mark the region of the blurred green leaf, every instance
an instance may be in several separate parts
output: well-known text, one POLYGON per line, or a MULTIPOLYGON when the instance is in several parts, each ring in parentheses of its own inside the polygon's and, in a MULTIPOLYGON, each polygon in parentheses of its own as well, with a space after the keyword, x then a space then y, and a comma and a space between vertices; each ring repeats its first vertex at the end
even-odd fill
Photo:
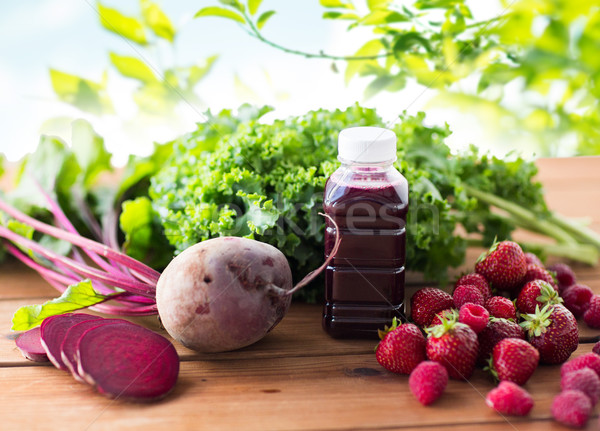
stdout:
POLYGON ((140 110, 146 113, 154 115, 162 115, 172 113, 175 106, 180 99, 178 95, 172 91, 172 89, 162 83, 157 83, 155 84, 147 84, 135 91, 133 97, 140 110))
POLYGON ((153 71, 141 60, 137 58, 128 56, 122 56, 115 53, 110 53, 110 59, 112 63, 123 76, 133 78, 145 83, 152 83, 158 81, 153 71))
POLYGON ((398 12, 389 10, 382 10, 378 9, 373 11, 364 17, 360 22, 363 25, 380 25, 393 23, 400 22, 404 22, 409 21, 409 18, 402 14, 398 12))
POLYGON ((233 20, 244 24, 245 20, 242 16, 235 12, 231 10, 219 7, 205 7, 197 12, 195 15, 195 18, 201 17, 212 16, 225 18, 233 20))
POLYGON ((322 6, 328 8, 339 8, 354 9, 354 7, 350 4, 345 3, 340 0, 320 0, 321 7, 322 6))
POLYGON ((173 43, 176 33, 175 29, 167 15, 163 11, 158 4, 155 3, 148 0, 141 0, 142 15, 147 26, 153 31, 155 35, 173 43))
MULTIPOLYGON (((354 55, 356 57, 371 56, 375 56, 381 53, 384 48, 382 42, 378 39, 374 39, 365 43, 362 47, 358 49, 354 55)), ((345 80, 347 84, 355 74, 356 75, 362 67, 366 64, 373 63, 377 64, 376 60, 355 60, 348 62, 345 73, 345 80)))
POLYGON ((243 13, 245 10, 244 6, 237 0, 219 0, 220 3, 234 8, 243 13))
POLYGON ((99 3, 98 4, 98 12, 100 16, 100 21, 103 27, 112 32, 141 45, 147 45, 147 40, 143 24, 138 19, 121 14, 118 10, 106 7, 99 3))
POLYGON ((379 9, 383 9, 387 8, 390 4, 392 0, 367 0, 367 4, 368 8, 372 11, 379 9))
POLYGON ((251 15, 255 15, 258 10, 262 2, 262 0, 248 0, 248 9, 251 15))
POLYGON ((353 13, 345 13, 334 11, 328 11, 323 13, 322 18, 327 19, 353 20, 357 20, 361 17, 353 13))
POLYGON ((188 87, 192 88, 211 71, 215 61, 218 59, 218 55, 214 55, 207 58, 203 66, 195 65, 188 68, 189 72, 188 81, 188 87))
POLYGON ((99 83, 54 69, 50 69, 50 77, 52 86, 59 99, 67 103, 71 104, 84 111, 98 115, 107 112, 112 112, 112 105, 106 93, 104 83, 99 83))
POLYGON ((275 10, 272 10, 262 13, 258 19, 256 24, 258 29, 262 29, 266 23, 269 18, 275 14, 275 10))
POLYGON ((372 97, 376 94, 383 90, 390 84, 393 82, 393 77, 389 75, 385 75, 375 78, 366 88, 364 94, 365 99, 368 99, 372 97))
POLYGON ((85 189, 88 189, 95 181, 100 173, 112 170, 111 160, 112 154, 106 150, 104 143, 104 139, 95 132, 90 123, 82 119, 72 122, 72 151, 82 171, 83 175, 82 179, 85 189))

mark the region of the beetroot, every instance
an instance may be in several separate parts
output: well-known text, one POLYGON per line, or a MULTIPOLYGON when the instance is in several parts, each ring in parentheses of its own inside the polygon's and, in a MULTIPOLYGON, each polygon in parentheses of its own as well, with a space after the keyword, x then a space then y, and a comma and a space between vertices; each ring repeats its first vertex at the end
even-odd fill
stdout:
POLYGON ((61 358, 66 367, 77 381, 84 382, 83 378, 79 376, 77 368, 77 346, 81 336, 88 330, 98 326, 119 323, 129 323, 128 321, 121 319, 111 319, 97 318, 76 323, 67 330, 60 348, 61 352, 61 358))
POLYGON ((44 348, 41 343, 40 332, 40 328, 36 327, 19 335, 16 339, 16 345, 26 359, 36 362, 45 362, 49 361, 48 357, 44 348))
POLYGON ((137 401, 153 401, 163 398, 174 388, 179 372, 179 360, 176 350, 168 340, 152 331, 137 325, 128 323, 118 323, 94 327, 84 332, 77 345, 78 359, 78 372, 85 381, 95 386, 99 392, 109 397, 137 401))
POLYGON ((74 324, 88 320, 93 320, 98 319, 98 316, 80 313, 76 314, 69 313, 49 317, 44 320, 40 327, 41 334, 40 339, 50 361, 58 368, 62 370, 69 371, 61 357, 61 345, 64 339, 66 333, 74 324))

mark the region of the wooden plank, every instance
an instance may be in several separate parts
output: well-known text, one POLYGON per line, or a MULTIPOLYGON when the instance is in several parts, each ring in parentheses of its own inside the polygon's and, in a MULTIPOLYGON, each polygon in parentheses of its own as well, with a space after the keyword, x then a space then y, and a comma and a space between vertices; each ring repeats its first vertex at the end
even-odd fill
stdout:
MULTIPOLYGON (((529 429, 522 419, 504 418, 486 406, 484 400, 486 393, 495 386, 479 369, 469 382, 451 381, 444 396, 431 407, 420 406, 408 389, 407 377, 389 373, 379 367, 373 354, 318 357, 209 360, 182 363, 180 379, 173 394, 163 402, 150 406, 108 400, 95 393, 89 387, 75 382, 67 373, 48 367, 0 368, 0 393, 5 394, 3 423, 22 429, 38 428, 41 420, 47 429, 58 429, 67 424, 69 429, 109 430, 120 429, 139 429, 146 426, 156 429, 171 428, 269 430, 333 430, 403 428, 457 424, 488 424, 509 429, 511 423, 519 429, 529 429)), ((559 366, 539 367, 525 387, 534 397, 535 407, 528 419, 552 424, 549 408, 553 397, 559 392, 559 366)), ((586 345, 578 348, 577 355, 588 352, 592 346, 586 345)))

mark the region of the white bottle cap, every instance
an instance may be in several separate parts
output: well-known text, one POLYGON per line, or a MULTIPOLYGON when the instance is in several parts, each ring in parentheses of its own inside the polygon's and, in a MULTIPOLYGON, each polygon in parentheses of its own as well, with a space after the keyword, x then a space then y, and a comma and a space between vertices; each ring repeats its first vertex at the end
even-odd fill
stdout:
POLYGON ((394 161, 397 159, 396 136, 394 132, 388 129, 376 127, 355 127, 342 130, 339 134, 338 139, 338 159, 343 162, 366 163, 376 163, 388 161, 394 161))

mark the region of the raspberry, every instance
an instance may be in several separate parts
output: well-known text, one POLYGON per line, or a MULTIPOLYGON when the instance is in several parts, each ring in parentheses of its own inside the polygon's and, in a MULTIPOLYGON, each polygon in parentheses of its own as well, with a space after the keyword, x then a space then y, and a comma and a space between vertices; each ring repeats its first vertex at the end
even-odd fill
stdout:
POLYGON ((593 347, 592 352, 597 354, 600 355, 600 341, 596 343, 595 344, 593 347))
POLYGON ((591 328, 600 328, 600 295, 593 295, 590 300, 588 309, 584 312, 583 317, 584 322, 591 328))
POLYGON ((570 372, 585 368, 589 368, 596 372, 596 373, 600 378, 600 355, 591 352, 582 355, 571 360, 567 362, 561 366, 561 376, 563 376, 570 372))
POLYGON ((534 264, 542 267, 544 266, 542 262, 539 258, 538 256, 533 253, 529 252, 528 251, 525 255, 526 263, 529 264, 534 264))
POLYGON ((574 273, 572 269, 567 265, 562 263, 558 263, 551 266, 547 268, 548 270, 556 273, 556 277, 558 284, 559 289, 559 293, 562 293, 564 289, 576 283, 576 278, 574 273))
POLYGON ((571 311, 576 318, 580 318, 589 307, 590 300, 593 295, 593 291, 588 286, 580 284, 575 284, 563 290, 562 298, 563 298, 565 307, 571 311))
POLYGON ((457 287, 453 294, 454 306, 459 309, 466 303, 471 303, 483 306, 485 302, 483 295, 477 287, 473 285, 462 285, 457 287))
POLYGON ((592 411, 592 404, 590 400, 583 392, 576 390, 565 390, 555 397, 551 406, 551 411, 554 418, 559 422, 565 425, 573 427, 583 427, 587 422, 592 411))
POLYGON ((597 403, 600 398, 600 378, 591 368, 585 368, 567 373, 561 377, 561 388, 563 391, 568 390, 579 390, 588 396, 593 406, 597 403))
POLYGON ((412 371, 409 377, 409 386, 411 391, 420 403, 424 405, 429 405, 439 398, 443 393, 447 385, 449 377, 446 368, 438 362, 430 361, 423 361, 412 371))
POLYGON ((558 288, 554 279, 551 273, 541 266, 533 264, 529 264, 525 267, 527 268, 525 276, 523 280, 523 284, 536 280, 543 280, 545 281, 554 287, 554 289, 558 291, 558 288))
POLYGON ((486 399, 486 404, 501 414, 519 416, 525 416, 530 412, 534 404, 532 397, 526 390, 514 383, 509 381, 501 381, 499 385, 487 394, 486 399))
POLYGON ((477 287, 481 292, 483 296, 486 301, 492 296, 491 289, 488 282, 481 274, 475 273, 469 273, 459 278, 455 284, 455 289, 462 285, 473 285, 477 287))
POLYGON ((516 311, 515 307, 513 303, 510 299, 504 297, 498 296, 493 296, 485 303, 485 307, 489 312, 491 316, 498 318, 512 319, 516 320, 516 311))
POLYGON ((459 315, 459 322, 467 324, 477 334, 483 330, 487 326, 489 318, 489 313, 483 306, 471 303, 466 303, 460 308, 459 315))

